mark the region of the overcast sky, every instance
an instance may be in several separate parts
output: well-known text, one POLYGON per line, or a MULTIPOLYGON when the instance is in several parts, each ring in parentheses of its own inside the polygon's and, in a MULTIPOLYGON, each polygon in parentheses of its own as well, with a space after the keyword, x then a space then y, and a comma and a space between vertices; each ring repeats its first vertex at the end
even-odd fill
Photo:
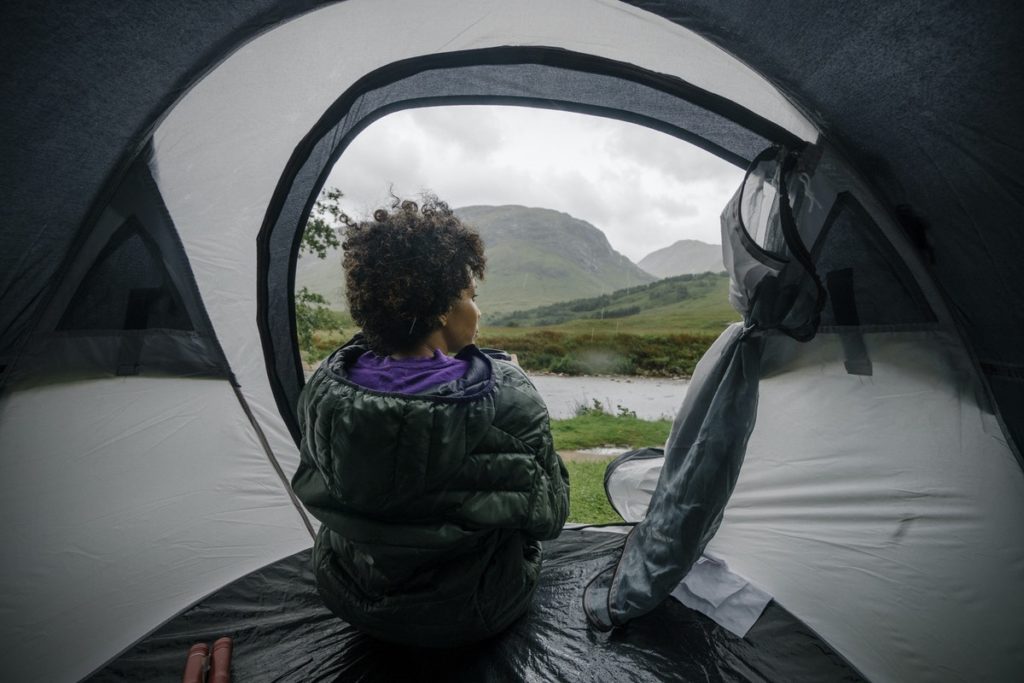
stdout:
POLYGON ((456 106, 401 111, 379 120, 361 133, 344 153, 328 178, 328 186, 338 187, 346 194, 346 210, 361 218, 387 202, 390 183, 402 198, 430 189, 454 208, 474 204, 517 204, 561 210, 601 228, 615 249, 636 261, 655 250, 686 238, 720 244, 719 213, 742 179, 742 170, 683 141, 636 125, 572 113, 519 107, 456 106))

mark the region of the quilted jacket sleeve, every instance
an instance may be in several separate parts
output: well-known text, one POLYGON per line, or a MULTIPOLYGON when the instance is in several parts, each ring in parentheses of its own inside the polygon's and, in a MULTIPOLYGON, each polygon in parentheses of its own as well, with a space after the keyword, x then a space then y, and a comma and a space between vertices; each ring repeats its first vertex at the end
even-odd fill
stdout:
POLYGON ((569 507, 569 481, 567 469, 553 446, 549 422, 545 419, 544 424, 543 447, 537 456, 539 466, 532 493, 533 495, 528 525, 524 532, 529 537, 539 540, 553 539, 559 535, 568 515, 569 507))
POLYGON ((528 511, 523 533, 530 538, 538 540, 552 539, 559 535, 568 515, 569 505, 569 484, 568 471, 554 447, 550 427, 550 422, 546 406, 534 387, 524 373, 516 366, 504 364, 508 384, 513 386, 522 398, 520 409, 528 424, 523 426, 529 441, 535 445, 535 469, 531 487, 528 511))

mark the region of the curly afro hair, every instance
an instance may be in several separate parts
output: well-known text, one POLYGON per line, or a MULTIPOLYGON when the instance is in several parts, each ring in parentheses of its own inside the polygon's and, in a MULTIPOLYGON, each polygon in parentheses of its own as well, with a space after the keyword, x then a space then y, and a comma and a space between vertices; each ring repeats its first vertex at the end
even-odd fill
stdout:
POLYGON ((422 197, 422 209, 415 202, 395 200, 390 210, 380 208, 374 212, 372 221, 346 224, 342 247, 349 311, 354 321, 361 326, 367 345, 379 356, 415 349, 431 332, 441 327, 440 316, 449 311, 472 282, 472 277, 483 278, 486 260, 483 243, 476 231, 462 224, 447 204, 428 193, 422 197))

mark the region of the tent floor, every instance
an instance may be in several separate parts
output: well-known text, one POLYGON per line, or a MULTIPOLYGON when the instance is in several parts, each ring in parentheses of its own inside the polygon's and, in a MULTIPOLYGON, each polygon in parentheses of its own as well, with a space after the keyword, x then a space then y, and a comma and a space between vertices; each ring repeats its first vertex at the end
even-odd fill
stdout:
POLYGON ((773 601, 745 638, 738 639, 702 615, 670 599, 650 614, 606 635, 588 627, 581 606, 583 586, 599 571, 617 558, 625 536, 613 533, 567 529, 559 539, 545 543, 545 563, 532 610, 504 633, 486 642, 456 650, 427 650, 382 643, 361 634, 326 610, 317 595, 308 549, 235 581, 176 617, 97 673, 93 681, 180 681, 189 645, 228 635, 234 638, 233 675, 236 681, 388 681, 412 679, 427 681, 654 681, 861 681, 859 674, 803 624, 773 601))

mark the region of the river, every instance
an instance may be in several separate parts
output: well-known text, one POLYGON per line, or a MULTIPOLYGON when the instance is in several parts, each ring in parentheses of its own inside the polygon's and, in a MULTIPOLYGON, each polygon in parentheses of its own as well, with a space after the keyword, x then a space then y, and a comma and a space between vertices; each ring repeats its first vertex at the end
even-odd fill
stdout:
POLYGON ((685 396, 690 381, 683 379, 667 379, 632 377, 594 377, 588 376, 572 377, 552 375, 530 375, 531 379, 546 402, 551 418, 560 419, 572 417, 577 407, 581 405, 591 405, 595 399, 601 403, 606 411, 615 414, 620 406, 636 412, 637 416, 644 419, 655 419, 665 417, 674 417, 685 396))

